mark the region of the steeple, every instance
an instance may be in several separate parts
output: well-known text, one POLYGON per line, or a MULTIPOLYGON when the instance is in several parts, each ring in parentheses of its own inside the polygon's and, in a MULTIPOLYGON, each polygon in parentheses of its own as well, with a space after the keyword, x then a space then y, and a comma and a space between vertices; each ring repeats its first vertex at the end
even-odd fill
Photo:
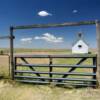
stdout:
POLYGON ((82 32, 79 32, 78 35, 78 39, 82 39, 83 35, 82 32))

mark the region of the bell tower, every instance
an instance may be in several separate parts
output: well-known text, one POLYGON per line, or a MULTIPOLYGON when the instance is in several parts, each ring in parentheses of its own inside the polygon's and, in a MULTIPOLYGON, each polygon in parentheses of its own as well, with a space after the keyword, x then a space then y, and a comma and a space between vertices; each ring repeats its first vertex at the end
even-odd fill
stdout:
POLYGON ((82 32, 79 32, 78 34, 78 38, 79 40, 83 38, 83 36, 82 32))

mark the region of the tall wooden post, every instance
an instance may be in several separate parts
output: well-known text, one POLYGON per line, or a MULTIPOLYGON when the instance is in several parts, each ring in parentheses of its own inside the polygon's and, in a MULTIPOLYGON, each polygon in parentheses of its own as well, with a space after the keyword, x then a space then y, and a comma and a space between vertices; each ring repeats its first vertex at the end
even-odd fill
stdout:
POLYGON ((99 84, 100 87, 100 23, 97 19, 96 21, 96 26, 97 38, 97 77, 99 84))
POLYGON ((13 31, 13 27, 10 27, 10 57, 11 69, 11 76, 13 80, 14 78, 14 69, 13 56, 13 52, 14 54, 13 49, 14 49, 13 46, 13 38, 14 40, 13 31))

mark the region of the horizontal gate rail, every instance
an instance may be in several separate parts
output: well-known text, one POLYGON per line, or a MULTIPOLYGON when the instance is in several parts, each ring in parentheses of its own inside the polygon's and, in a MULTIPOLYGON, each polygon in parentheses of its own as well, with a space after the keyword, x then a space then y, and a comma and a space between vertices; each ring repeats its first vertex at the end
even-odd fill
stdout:
MULTIPOLYGON (((65 82, 67 83, 63 82, 52 82, 52 84, 62 85, 66 85, 70 86, 68 85, 77 86, 86 86, 87 88, 87 84, 81 83, 69 83, 65 82)), ((43 81, 39 81, 27 80, 17 80, 15 81, 21 82, 30 83, 43 84, 51 84, 51 82, 43 81)), ((88 87, 96 87, 96 85, 90 84, 89 83, 88 87)))
POLYGON ((96 68, 96 66, 83 65, 73 65, 61 64, 51 64, 53 65, 45 64, 16 64, 16 66, 23 66, 27 67, 25 66, 29 67, 27 66, 40 67, 61 67, 74 68, 72 67, 79 68, 96 68))
POLYGON ((15 55, 16 58, 91 58, 96 57, 96 54, 73 54, 69 55, 70 54, 66 55, 15 55))
POLYGON ((76 78, 55 78, 43 77, 39 77, 27 76, 16 76, 16 75, 13 77, 18 78, 29 78, 36 79, 40 79, 53 80, 58 80, 71 81, 89 81, 96 82, 96 80, 94 79, 88 79, 76 78))
POLYGON ((61 75, 73 75, 86 76, 96 76, 96 73, 83 73, 73 72, 69 73, 59 72, 44 72, 32 71, 25 71, 17 70, 16 72, 16 70, 13 72, 18 73, 30 73, 37 74, 35 73, 44 74, 48 74, 61 75))

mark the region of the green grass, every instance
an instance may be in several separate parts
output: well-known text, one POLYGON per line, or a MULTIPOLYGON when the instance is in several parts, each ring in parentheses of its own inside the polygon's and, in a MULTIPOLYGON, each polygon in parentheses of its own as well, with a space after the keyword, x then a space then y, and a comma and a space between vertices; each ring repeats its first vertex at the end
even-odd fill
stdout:
MULTIPOLYGON (((38 49, 24 48, 14 48, 14 53, 20 53, 31 52, 29 53, 34 52, 47 52, 56 54, 59 53, 70 53, 72 51, 69 49, 38 49)), ((8 48, 0 48, 0 51, 9 52, 10 52, 10 49, 8 48)))
MULTIPOLYGON (((49 52, 51 54, 66 54, 71 53, 71 49, 43 49, 39 48, 41 49, 37 48, 39 49, 33 48, 14 48, 14 53, 24 53, 31 52, 29 53, 36 52, 49 52)), ((3 51, 5 53, 9 53, 10 52, 10 48, 0 48, 0 51, 3 51)), ((98 50, 94 49, 90 49, 89 52, 96 52, 98 50)))

